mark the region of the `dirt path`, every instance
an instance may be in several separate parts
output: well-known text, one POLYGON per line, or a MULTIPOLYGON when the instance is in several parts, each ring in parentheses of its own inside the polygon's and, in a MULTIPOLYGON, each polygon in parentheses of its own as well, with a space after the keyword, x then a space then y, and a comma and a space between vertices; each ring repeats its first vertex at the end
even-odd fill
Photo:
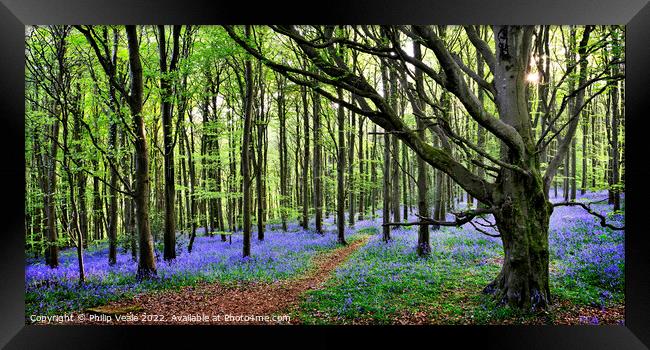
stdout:
POLYGON ((368 241, 369 237, 367 236, 344 247, 335 249, 315 256, 313 266, 307 271, 296 278, 270 283, 249 283, 227 286, 217 283, 205 283, 176 290, 150 292, 138 295, 133 298, 110 303, 97 309, 102 312, 73 314, 72 320, 64 323, 69 324, 126 324, 131 325, 148 324, 294 324, 300 321, 295 319, 286 319, 287 310, 299 302, 301 294, 308 290, 318 289, 330 278, 333 270, 345 261, 351 254, 368 241))

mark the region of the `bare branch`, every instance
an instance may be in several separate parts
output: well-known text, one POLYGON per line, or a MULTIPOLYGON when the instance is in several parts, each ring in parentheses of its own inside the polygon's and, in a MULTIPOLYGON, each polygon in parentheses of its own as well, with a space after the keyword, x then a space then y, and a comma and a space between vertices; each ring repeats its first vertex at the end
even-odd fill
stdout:
POLYGON ((625 230, 625 226, 618 227, 611 224, 607 223, 607 217, 595 211, 590 207, 589 203, 575 202, 561 202, 559 203, 554 203, 552 207, 567 206, 579 206, 586 210, 590 214, 600 219, 600 226, 605 227, 615 230, 625 230))
POLYGON ((417 222, 393 223, 387 223, 381 225, 383 226, 400 226, 423 225, 455 226, 454 227, 461 226, 469 222, 476 217, 480 215, 488 214, 493 213, 493 208, 478 208, 480 209, 470 210, 464 212, 452 213, 456 217, 456 221, 441 221, 437 220, 417 214, 414 214, 421 220, 417 222))

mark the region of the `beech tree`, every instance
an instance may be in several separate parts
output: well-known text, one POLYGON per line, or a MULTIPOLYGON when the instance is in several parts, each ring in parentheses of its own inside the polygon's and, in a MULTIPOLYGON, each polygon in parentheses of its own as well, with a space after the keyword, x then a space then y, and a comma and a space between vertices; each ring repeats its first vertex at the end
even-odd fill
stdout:
MULTIPOLYGON (((477 53, 485 61, 492 79, 479 75, 464 63, 453 50, 442 27, 413 25, 409 26, 354 27, 356 31, 364 33, 363 39, 353 40, 342 31, 335 31, 319 26, 269 26, 279 37, 292 42, 317 69, 316 73, 266 57, 245 41, 229 26, 225 26, 226 31, 240 45, 271 69, 283 74, 294 83, 310 87, 329 99, 369 119, 409 147, 426 162, 446 175, 474 198, 483 203, 481 207, 455 214, 457 220, 450 222, 423 217, 417 224, 459 225, 469 222, 478 215, 492 214, 504 245, 504 261, 500 274, 484 289, 499 300, 523 308, 545 309, 551 301, 548 271, 548 226, 553 207, 548 198, 548 191, 560 165, 567 155, 578 124, 578 117, 586 103, 598 93, 585 98, 585 88, 598 80, 618 79, 606 73, 594 74, 594 78, 588 80, 589 40, 593 27, 587 25, 582 31, 582 37, 578 45, 577 63, 566 67, 567 73, 578 77, 573 91, 563 96, 561 104, 557 110, 545 112, 546 121, 556 119, 566 110, 569 119, 561 129, 567 128, 563 136, 560 130, 549 130, 537 138, 533 130, 527 96, 533 37, 536 32, 535 26, 494 26, 492 40, 483 40, 474 26, 465 26, 464 31, 477 53), (445 119, 435 116, 422 116, 442 129, 448 138, 491 162, 490 168, 496 172, 496 179, 489 181, 475 174, 449 150, 429 143, 403 120, 396 105, 370 83, 360 68, 331 53, 332 47, 344 47, 386 60, 394 70, 399 67, 412 76, 412 67, 421 70, 428 79, 453 96, 473 120, 501 143, 500 157, 494 157, 454 132, 445 119), (405 51, 404 40, 418 42, 432 52, 435 59, 420 60, 405 51), (558 138, 558 149, 544 170, 540 165, 540 154, 554 138, 558 138), (470 87, 469 80, 477 84, 492 101, 494 110, 487 107, 470 87), (360 96, 358 107, 345 100, 340 92, 334 94, 325 85, 360 96), (566 109, 569 100, 572 108, 566 109), (322 84, 313 84, 312 79, 322 84)), ((421 90, 414 92, 434 109, 441 107, 431 96, 431 92, 421 90)), ((384 223, 384 227, 402 223, 384 223)), ((553 89, 553 99, 559 89, 553 89)))
POLYGON ((174 259, 176 255, 175 246, 176 233, 175 210, 175 188, 174 165, 174 152, 175 140, 172 133, 172 91, 171 80, 169 74, 174 74, 178 62, 179 50, 179 41, 181 26, 174 26, 172 36, 172 46, 171 59, 168 67, 165 27, 159 24, 158 29, 160 63, 161 111, 163 127, 164 151, 165 205, 164 250, 164 259, 169 260, 174 259))
MULTIPOLYGON (((125 29, 127 37, 130 84, 128 88, 113 75, 116 68, 114 62, 109 59, 105 35, 103 39, 95 32, 94 27, 82 26, 75 26, 87 39, 109 80, 110 86, 120 93, 127 102, 132 119, 132 133, 135 152, 135 179, 134 188, 129 193, 134 197, 135 221, 139 239, 139 253, 137 279, 147 279, 156 275, 156 267, 153 243, 153 238, 151 233, 149 215, 149 198, 150 190, 149 167, 149 155, 142 112, 143 98, 143 86, 142 65, 140 57, 140 50, 138 38, 137 27, 129 24, 125 29)), ((116 169, 116 164, 111 162, 111 167, 116 169)), ((130 188, 130 184, 124 183, 125 187, 130 188)), ((111 189, 116 187, 111 185, 111 189)))
POLYGON ((153 26, 30 26, 26 32, 26 249, 53 269, 59 265, 59 249, 75 249, 82 283, 85 248, 106 245, 108 264, 122 264, 121 255, 129 251, 139 279, 155 277, 157 259, 175 260, 178 245, 186 245, 185 255, 204 241, 196 236, 217 236, 212 244, 241 244, 243 257, 254 255, 253 247, 273 237, 276 229, 334 236, 340 244, 355 243, 344 252, 357 247, 357 235, 346 238, 346 231, 370 234, 381 225, 381 239, 388 243, 409 231, 393 228, 418 226, 417 254, 423 259, 435 258, 429 233, 440 228, 463 226, 463 230, 441 231, 499 236, 504 249, 501 270, 483 290, 501 302, 527 309, 545 309, 552 300, 549 285, 549 220, 555 206, 578 206, 594 216, 605 228, 621 230, 576 194, 608 189, 610 204, 624 214, 624 28, 617 26, 417 26, 153 26), (252 224, 257 228, 257 241, 251 242, 252 224))

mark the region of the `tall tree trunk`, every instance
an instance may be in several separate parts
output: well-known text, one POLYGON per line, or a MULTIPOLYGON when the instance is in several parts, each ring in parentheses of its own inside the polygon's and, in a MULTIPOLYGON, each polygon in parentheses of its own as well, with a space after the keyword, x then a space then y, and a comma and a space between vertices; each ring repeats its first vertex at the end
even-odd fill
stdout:
POLYGON ((44 163, 48 165, 47 170, 47 174, 45 197, 45 206, 46 226, 47 248, 45 251, 46 264, 53 268, 58 267, 58 236, 57 232, 55 200, 56 184, 56 161, 58 150, 58 142, 59 126, 60 122, 57 115, 51 130, 51 142, 49 152, 47 159, 44 163))
MULTIPOLYGON (((383 177, 382 196, 383 200, 382 207, 382 238, 384 242, 390 241, 391 226, 386 225, 390 222, 391 190, 391 173, 390 175, 391 167, 391 154, 390 150, 391 136, 384 129, 384 143, 383 166, 383 177)), ((382 79, 384 90, 384 94, 387 96, 393 96, 391 86, 393 82, 389 80, 387 71, 386 64, 382 64, 381 67, 382 79)))
POLYGON ((139 261, 137 275, 137 279, 150 278, 156 275, 156 267, 153 242, 149 222, 149 195, 150 191, 149 174, 149 160, 145 132, 144 119, 142 115, 143 88, 142 67, 140 59, 138 38, 136 27, 132 25, 127 25, 126 29, 129 52, 129 61, 131 81, 131 87, 129 105, 133 119, 134 129, 136 135, 135 144, 136 155, 135 172, 135 216, 139 237, 139 261))
POLYGON ((354 155, 354 143, 356 124, 356 117, 355 113, 351 112, 350 118, 351 122, 350 129, 348 133, 349 140, 347 148, 348 152, 348 180, 347 184, 349 197, 349 211, 348 218, 349 224, 352 228, 354 226, 355 194, 355 190, 354 167, 353 161, 354 155))
MULTIPOLYGON (((235 159, 234 132, 233 133, 234 125, 233 116, 229 111, 227 114, 227 118, 229 122, 228 137, 229 137, 228 144, 229 170, 228 185, 228 189, 229 193, 234 193, 235 191, 236 168, 235 159)), ((236 199, 232 196, 228 196, 228 218, 230 230, 232 232, 236 231, 235 207, 236 199)))
MULTIPOLYGON (((429 211, 427 193, 427 165, 421 157, 417 157, 417 166, 418 172, 417 176, 418 200, 418 212, 420 216, 428 217, 429 211)), ((431 251, 431 247, 429 241, 429 227, 426 225, 420 225, 418 228, 418 240, 417 253, 421 256, 427 256, 431 251)), ((420 137, 424 137, 424 132, 422 132, 420 137)), ((422 129, 419 126, 418 129, 422 129)))
MULTIPOLYGON (((196 166, 193 158, 194 150, 194 134, 192 125, 191 124, 189 132, 190 134, 189 138, 183 126, 183 131, 182 136, 185 137, 185 142, 189 172, 189 182, 190 186, 189 190, 190 204, 190 209, 188 217, 190 225, 190 239, 188 245, 188 252, 191 253, 196 235, 197 227, 197 211, 196 188, 196 166)), ((192 115, 189 112, 188 116, 191 122, 192 115)), ((179 117, 183 117, 184 112, 182 110, 179 117)))
MULTIPOLYGON (((98 176, 93 176, 93 197, 92 214, 93 224, 94 240, 101 240, 103 235, 102 224, 102 216, 103 211, 100 190, 100 180, 98 176)), ((93 168, 98 170, 98 161, 93 161, 93 168)))
MULTIPOLYGON (((417 156, 417 182, 418 204, 418 214, 423 217, 429 217, 429 211, 427 191, 427 184, 428 180, 427 165, 422 157, 417 156)), ((428 225, 420 225, 418 228, 418 239, 417 252, 419 256, 426 256, 430 254, 431 250, 429 239, 429 229, 428 225)), ((416 121, 417 122, 418 136, 423 139, 425 138, 425 126, 422 118, 417 118, 416 121)), ((419 43, 415 42, 413 44, 414 57, 420 61, 422 58, 421 48, 419 43)), ((411 99, 411 104, 414 111, 422 112, 423 108, 415 99, 411 99)), ((420 84, 423 79, 423 74, 420 69, 416 69, 415 73, 417 83, 420 84)))
MULTIPOLYGON (((611 155, 612 179, 610 189, 614 211, 620 210, 620 197, 619 182, 620 178, 619 171, 619 138, 618 134, 619 130, 619 84, 617 81, 611 91, 611 105, 610 109, 612 117, 611 122, 612 137, 611 138, 611 155)), ((613 54, 612 61, 616 62, 620 59, 619 57, 621 49, 619 46, 616 29, 612 28, 612 32, 614 33, 613 46, 612 50, 613 54)), ((619 75, 619 62, 612 65, 611 71, 612 76, 616 76, 619 75)))
POLYGON ((390 181, 391 176, 390 173, 391 169, 390 164, 391 166, 390 146, 391 138, 389 134, 385 132, 384 137, 384 156, 383 163, 384 161, 383 172, 383 198, 382 221, 383 236, 382 237, 384 242, 388 242, 391 238, 390 236, 391 230, 390 226, 387 225, 390 221, 391 191, 390 186, 391 182, 390 181))
MULTIPOLYGON (((575 152, 573 152, 573 146, 565 158, 564 167, 564 181, 563 185, 564 199, 567 202, 570 198, 572 193, 571 189, 572 179, 572 166, 574 163, 575 152)), ((566 58, 569 66, 575 65, 576 59, 575 49, 576 41, 576 30, 574 26, 570 26, 569 43, 569 47, 566 53, 566 58)), ((569 98, 567 113, 568 119, 570 119, 575 108, 575 98, 569 98)), ((568 85, 568 93, 573 93, 575 89, 575 83, 573 79, 570 79, 568 85)))
MULTIPOLYGON (((339 105, 337 111, 338 137, 337 168, 337 221, 338 243, 345 245, 347 244, 344 233, 345 227, 345 220, 344 216, 345 208, 345 196, 344 177, 346 157, 345 146, 345 113, 342 105, 339 105)), ((343 92, 341 88, 337 88, 337 92, 339 100, 343 100, 343 92)))
POLYGON ((591 119, 591 164, 592 188, 596 188, 597 171, 598 161, 598 150, 596 140, 596 130, 597 116, 594 112, 591 119))
POLYGON ((370 183, 372 184, 371 193, 371 216, 374 221, 376 215, 377 195, 377 175, 376 164, 375 160, 377 160, 377 126, 375 123, 373 126, 373 137, 372 135, 373 143, 372 150, 370 160, 371 161, 370 166, 370 183))
MULTIPOLYGON (((202 124, 201 126, 202 130, 201 145, 200 150, 202 186, 206 192, 210 190, 208 185, 209 181, 209 177, 208 166, 206 156, 210 150, 208 149, 210 146, 210 137, 206 127, 209 123, 208 108, 209 110, 209 98, 205 97, 203 104, 202 119, 202 124)), ((204 233, 205 236, 211 237, 215 226, 212 224, 210 214, 210 201, 208 198, 204 198, 200 201, 204 219, 203 223, 205 228, 204 233)))
MULTIPOLYGON (((444 201, 445 187, 446 187, 444 174, 442 171, 436 170, 435 173, 435 184, 434 207, 434 220, 444 221, 446 218, 446 210, 444 201)), ((439 225, 432 225, 432 230, 439 230, 439 225)))
MULTIPOLYGON (((392 183, 391 187, 392 191, 391 198, 393 217, 394 222, 401 222, 400 207, 400 179, 399 158, 400 152, 399 143, 397 137, 391 135, 392 159, 391 163, 392 167, 391 178, 392 183)), ((389 68, 390 90, 393 108, 396 110, 398 109, 397 90, 397 74, 394 70, 389 68)))
MULTIPOLYGON (((164 249, 163 256, 165 260, 170 260, 175 259, 176 255, 175 248, 176 232, 175 211, 175 187, 174 164, 174 144, 172 126, 173 122, 172 113, 172 85, 171 79, 168 75, 167 56, 165 26, 159 24, 158 28, 159 54, 159 61, 161 76, 160 80, 161 94, 161 109, 163 129, 164 157, 164 249)), ((179 51, 179 39, 181 26, 175 25, 173 28, 172 38, 173 38, 171 61, 169 64, 169 73, 175 73, 179 51)))
POLYGON ((563 172, 564 177, 563 180, 563 197, 564 201, 568 201, 569 199, 569 192, 570 186, 569 182, 570 174, 571 155, 569 152, 566 156, 564 163, 563 172))
MULTIPOLYGON (((118 219, 117 212, 117 190, 116 192, 118 177, 116 166, 111 166, 110 175, 108 216, 108 227, 107 232, 109 243, 109 255, 108 259, 109 265, 115 265, 117 256, 117 223, 118 219)), ((109 89, 111 112, 113 116, 109 128, 109 148, 111 151, 111 161, 114 161, 117 153, 117 123, 119 110, 115 87, 111 84, 109 89)), ((117 61, 117 54, 119 39, 118 29, 114 29, 113 34, 113 42, 111 60, 113 68, 117 61)), ((114 78, 116 73, 112 70, 109 74, 114 78)))
MULTIPOLYGON (((132 261, 137 261, 137 242, 134 209, 134 199, 130 196, 123 196, 124 220, 124 229, 125 233, 128 237, 130 246, 132 261)), ((134 160, 133 155, 129 154, 122 159, 122 167, 126 172, 125 181, 130 184, 131 188, 135 187, 132 179, 134 160)), ((128 143, 126 132, 122 132, 121 135, 122 147, 126 147, 128 143)), ((126 185, 123 190, 127 190, 126 185)))
POLYGON ((276 77, 278 86, 278 98, 277 102, 278 112, 278 117, 280 122, 279 131, 279 144, 280 166, 280 213, 282 224, 282 230, 286 232, 287 230, 287 211, 289 203, 288 204, 287 183, 288 182, 287 175, 288 171, 287 156, 286 118, 285 109, 285 97, 284 92, 286 81, 279 73, 276 77))
POLYGON ((365 163, 364 154, 364 141, 363 126, 365 118, 361 117, 359 120, 358 138, 359 146, 358 151, 359 173, 359 183, 358 181, 359 196, 358 203, 359 201, 358 212, 358 221, 364 220, 365 204, 366 196, 365 198, 366 179, 366 175, 364 171, 364 161, 365 163))
POLYGON ((314 149, 313 160, 313 186, 314 190, 313 197, 315 213, 315 228, 317 233, 323 234, 322 223, 322 189, 321 166, 322 157, 321 154, 320 107, 320 96, 317 92, 312 95, 313 103, 313 126, 314 138, 313 145, 314 149))
POLYGON ((571 181, 570 200, 576 200, 577 184, 577 179, 576 181, 577 173, 576 169, 577 167, 577 145, 576 147, 577 142, 576 138, 574 138, 571 145, 571 181))
MULTIPOLYGON (((187 158, 185 148, 185 135, 184 137, 185 129, 183 126, 181 126, 177 136, 179 144, 180 171, 181 182, 183 187, 180 195, 181 199, 185 203, 182 209, 183 219, 179 219, 179 230, 181 231, 181 235, 187 231, 190 214, 190 203, 188 187, 189 188, 187 165, 186 166, 187 158)), ((181 116, 179 112, 179 118, 182 118, 182 114, 181 116)))
MULTIPOLYGON (((435 192, 434 197, 434 219, 442 221, 446 220, 446 215, 449 204, 450 197, 449 192, 449 179, 441 170, 435 170, 435 184, 434 188, 435 192)), ((443 111, 441 117, 448 122, 450 122, 451 100, 450 102, 449 92, 443 91, 440 100, 443 111)), ((437 133, 434 136, 434 145, 441 146, 451 154, 451 150, 443 133, 437 133)), ((432 225, 433 230, 439 230, 439 225, 432 225)))
MULTIPOLYGON (((511 162, 519 158, 531 172, 526 175, 514 170, 502 168, 497 181, 494 202, 497 206, 494 216, 504 247, 504 260, 501 271, 494 281, 485 288, 485 292, 494 293, 499 301, 527 309, 546 308, 551 300, 549 284, 549 270, 548 229, 552 207, 546 195, 550 178, 541 176, 539 161, 534 145, 534 138, 529 124, 530 120, 526 106, 525 92, 526 88, 525 77, 529 60, 532 31, 531 27, 495 26, 494 31, 498 49, 494 70, 497 95, 497 103, 500 119, 518 130, 525 144, 524 155, 518 155, 513 149, 502 144, 501 158, 505 161, 511 162)), ((550 165, 556 167, 560 164, 555 158, 550 165)), ((545 176, 554 174, 547 172, 545 176)), ((566 153, 567 148, 561 150, 566 153)))
POLYGON ((308 215, 309 203, 309 194, 308 179, 310 159, 309 142, 309 121, 307 99, 307 90, 303 86, 301 89, 303 107, 304 145, 304 153, 302 173, 302 226, 306 231, 309 226, 309 219, 308 215))
MULTIPOLYGON (((260 111, 258 113, 256 129, 257 133, 256 148, 257 154, 256 159, 255 174, 257 197, 257 220, 258 240, 264 240, 264 204, 265 200, 264 196, 263 171, 263 154, 264 132, 265 125, 264 116, 264 87, 260 86, 260 111)), ((260 85, 262 85, 263 73, 261 61, 258 66, 259 72, 260 85)))
MULTIPOLYGON (((222 190, 222 175, 223 171, 222 168, 221 151, 219 137, 220 131, 218 127, 219 123, 217 111, 217 101, 218 87, 213 91, 212 102, 212 108, 214 115, 214 122, 216 126, 211 132, 215 135, 211 137, 214 148, 213 151, 217 158, 216 163, 216 168, 214 172, 215 178, 217 197, 214 201, 214 209, 216 212, 216 226, 220 232, 225 232, 225 227, 223 211, 222 190)), ((226 242, 226 235, 221 234, 221 241, 226 242)))
MULTIPOLYGON (((480 149, 485 149, 486 137, 486 130, 481 125, 477 125, 477 147, 480 149)), ((483 78, 484 76, 484 69, 485 63, 481 54, 477 49, 476 57, 477 65, 477 75, 483 78)), ((477 96, 479 101, 482 105, 484 102, 484 93, 483 89, 479 86, 477 96)), ((481 179, 485 178, 485 169, 480 166, 477 169, 477 174, 481 179)), ((479 207, 479 203, 477 203, 477 207, 479 207)), ((544 122, 541 123, 544 125, 544 122)))
POLYGON ((585 107, 585 109, 582 114, 582 156, 581 187, 580 194, 585 195, 588 184, 587 157, 588 159, 588 135, 589 127, 588 129, 589 113, 589 107, 585 107))
MULTIPOLYGON (((77 209, 78 219, 78 226, 83 248, 87 248, 88 234, 88 221, 86 201, 86 183, 87 177, 83 171, 76 172, 76 186, 78 190, 78 205, 77 209)), ((73 138, 75 141, 75 152, 80 155, 82 151, 80 142, 81 140, 81 123, 78 119, 83 117, 81 115, 74 117, 74 129, 73 138)), ((81 111, 79 108, 78 110, 79 114, 81 111)))
MULTIPOLYGON (((40 128, 36 127, 32 131, 32 145, 33 163, 35 167, 34 172, 35 178, 34 180, 36 183, 44 198, 47 194, 45 190, 46 175, 45 174, 46 169, 43 161, 41 137, 42 137, 40 128)), ((43 232, 43 213, 44 205, 42 208, 37 206, 34 210, 33 225, 34 257, 39 258, 43 252, 43 245, 44 241, 43 232)), ((38 90, 37 87, 34 100, 38 102, 38 90)), ((37 109, 35 105, 33 109, 37 109)))
POLYGON ((63 111, 63 147, 64 153, 63 157, 64 161, 63 163, 68 182, 69 197, 71 212, 69 234, 74 237, 77 255, 79 278, 79 284, 82 285, 85 280, 83 257, 83 243, 78 221, 78 208, 76 204, 75 193, 75 174, 70 167, 70 158, 72 157, 68 141, 68 111, 63 111))
POLYGON ((405 143, 401 143, 402 147, 402 166, 405 168, 401 170, 402 189, 403 217, 405 220, 408 218, 408 214, 409 202, 408 197, 407 174, 408 164, 407 151, 407 147, 405 143))
MULTIPOLYGON (((251 60, 248 56, 245 61, 245 74, 246 94, 244 104, 244 123, 242 147, 242 159, 241 170, 242 174, 243 198, 243 257, 250 256, 250 245, 251 223, 250 213, 251 209, 250 170, 250 144, 251 122, 253 87, 251 60)), ((247 40, 250 36, 250 25, 245 25, 245 33, 247 40)))
MULTIPOLYGON (((296 118, 295 129, 295 139, 296 147, 294 153, 294 165, 295 193, 294 201, 296 206, 297 207, 301 206, 302 193, 301 184, 301 178, 299 169, 301 169, 300 164, 300 149, 301 145, 300 141, 301 137, 300 126, 300 120, 302 119, 300 116, 300 107, 298 101, 295 104, 295 114, 296 118)), ((298 215, 298 220, 301 226, 302 226, 303 221, 298 215)))

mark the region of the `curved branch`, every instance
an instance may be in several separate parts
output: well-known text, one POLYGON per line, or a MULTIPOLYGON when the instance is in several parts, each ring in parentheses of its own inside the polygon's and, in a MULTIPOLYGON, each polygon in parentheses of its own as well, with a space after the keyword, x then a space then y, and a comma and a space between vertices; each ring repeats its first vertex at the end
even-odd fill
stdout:
POLYGON ((562 202, 558 203, 554 203, 552 207, 565 206, 579 206, 586 210, 590 214, 600 219, 600 226, 605 227, 615 230, 625 230, 625 226, 619 227, 615 226, 611 224, 607 223, 606 216, 596 212, 586 203, 576 202, 562 202))
POLYGON ((458 227, 463 225, 469 222, 476 217, 480 215, 489 214, 495 211, 491 208, 478 208, 480 209, 470 210, 464 212, 452 213, 457 219, 453 221, 443 221, 437 220, 417 214, 414 214, 421 220, 416 222, 394 223, 385 223, 381 226, 400 226, 423 225, 432 225, 447 226, 458 227))
MULTIPOLYGON (((492 203, 494 186, 481 178, 475 175, 444 150, 432 146, 426 143, 417 135, 417 131, 410 130, 382 96, 362 77, 353 74, 346 68, 327 62, 318 51, 309 45, 299 42, 295 42, 306 56, 324 73, 333 78, 327 78, 322 75, 303 71, 274 62, 265 57, 236 34, 231 26, 224 26, 229 36, 249 53, 261 61, 266 66, 286 76, 289 80, 301 81, 293 77, 291 73, 300 74, 335 87, 341 87, 359 96, 369 98, 377 107, 372 109, 364 99, 358 99, 361 109, 345 102, 344 106, 370 118, 373 122, 388 131, 400 131, 395 135, 404 142, 428 163, 446 173, 464 189, 476 198, 485 203, 492 203)), ((330 100, 335 98, 315 82, 307 84, 312 88, 330 100)), ((283 27, 283 31, 288 31, 295 35, 300 35, 294 27, 283 27)))
POLYGON ((472 26, 467 25, 463 27, 467 34, 469 39, 476 48, 483 58, 492 73, 493 73, 496 65, 496 59, 495 55, 484 40, 480 38, 478 34, 472 26))
POLYGON ((511 149, 522 158, 523 158, 525 148, 523 138, 514 127, 489 114, 473 92, 469 88, 460 74, 461 70, 444 44, 441 38, 436 35, 428 26, 414 26, 413 29, 416 34, 416 38, 422 41, 424 45, 432 49, 438 60, 446 76, 443 82, 437 82, 444 87, 458 98, 468 112, 471 117, 501 140, 511 149))

